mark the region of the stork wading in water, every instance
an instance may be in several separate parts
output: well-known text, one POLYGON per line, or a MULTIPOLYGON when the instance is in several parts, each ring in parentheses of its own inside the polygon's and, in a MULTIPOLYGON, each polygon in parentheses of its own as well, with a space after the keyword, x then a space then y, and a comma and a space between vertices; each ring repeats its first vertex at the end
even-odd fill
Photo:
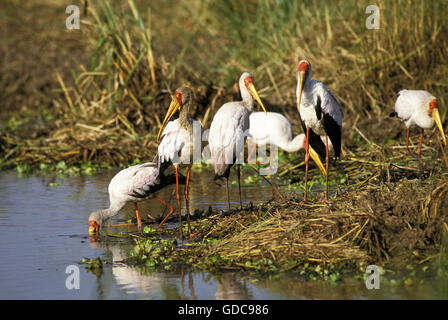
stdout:
POLYGON ((191 172, 192 158, 194 151, 194 145, 201 142, 203 128, 199 122, 192 119, 188 118, 189 111, 193 101, 193 93, 191 89, 185 86, 182 86, 175 91, 167 112, 157 136, 157 141, 161 140, 158 147, 158 160, 161 164, 168 163, 173 165, 175 169, 176 179, 176 193, 179 211, 180 234, 182 238, 181 198, 179 191, 179 183, 178 181, 179 171, 183 166, 187 167, 186 181, 185 186, 184 193, 186 205, 188 228, 188 234, 191 235, 189 197, 189 183, 191 172), (175 120, 170 121, 177 110, 179 110, 179 118, 175 120), (200 130, 197 134, 199 141, 195 141, 194 138, 196 133, 195 130, 200 130))
MULTIPOLYGON (((242 98, 242 101, 234 102, 229 102, 222 105, 215 115, 211 124, 209 132, 209 144, 212 164, 215 174, 215 179, 224 177, 226 186, 226 190, 228 209, 230 212, 230 204, 228 182, 231 167, 244 149, 247 131, 249 128, 249 116, 252 111, 255 101, 255 99, 266 114, 266 110, 255 88, 253 81, 253 77, 249 72, 245 72, 240 76, 239 83, 239 87, 242 98)), ((240 209, 242 209, 240 178, 240 164, 237 164, 237 172, 239 192, 240 209)))
POLYGON ((307 202, 307 183, 308 175, 309 145, 326 161, 326 181, 324 201, 328 201, 328 178, 329 156, 329 141, 333 146, 335 160, 340 157, 341 147, 341 134, 343 114, 339 100, 334 95, 324 84, 316 80, 312 80, 311 63, 305 60, 300 60, 298 67, 297 106, 302 127, 306 135, 305 162, 306 166, 305 173, 305 185, 304 202, 307 202), (325 136, 325 142, 321 140, 320 136, 325 136))
MULTIPOLYGON (((91 213, 89 217, 89 233, 98 233, 102 225, 110 218, 118 214, 121 209, 129 202, 133 202, 135 206, 138 228, 141 232, 142 225, 138 208, 137 202, 144 200, 152 197, 166 206, 170 208, 169 216, 174 212, 174 207, 168 203, 153 194, 167 186, 176 182, 176 177, 173 175, 166 175, 163 173, 164 169, 159 166, 155 161, 132 166, 122 170, 115 175, 111 180, 108 187, 110 202, 109 208, 91 213)), ((185 177, 181 176, 181 182, 185 184, 185 177)))
POLYGON ((395 104, 395 111, 389 115, 393 117, 395 116, 405 123, 407 129, 406 146, 406 150, 407 154, 411 154, 409 150, 409 145, 410 127, 414 125, 421 128, 420 139, 418 147, 418 158, 421 164, 422 163, 421 156, 421 151, 424 129, 430 129, 436 124, 441 134, 444 145, 447 146, 446 138, 440 117, 438 99, 428 92, 423 90, 401 90, 395 104))
MULTIPOLYGON (((260 147, 271 146, 270 157, 270 167, 272 167, 274 153, 272 146, 278 147, 288 152, 295 152, 306 148, 306 138, 304 133, 300 134, 293 138, 292 126, 288 119, 280 113, 272 112, 267 112, 267 115, 263 112, 253 112, 250 116, 249 143, 252 147, 249 153, 247 162, 250 163, 252 155, 255 150, 257 145, 260 147)), ((312 147, 309 148, 310 155, 323 174, 326 174, 326 170, 319 157, 312 147)), ((329 140, 330 153, 333 148, 331 143, 329 140)), ((271 184, 271 194, 272 192, 272 182, 271 184)), ((325 137, 321 137, 321 139, 325 139, 325 137)))

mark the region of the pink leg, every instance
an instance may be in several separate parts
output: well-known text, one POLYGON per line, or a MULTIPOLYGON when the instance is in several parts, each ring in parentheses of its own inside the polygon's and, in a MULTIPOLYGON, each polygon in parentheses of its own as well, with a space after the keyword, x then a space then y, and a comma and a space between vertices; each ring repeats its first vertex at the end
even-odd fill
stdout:
POLYGON ((407 128, 407 132, 406 145, 406 152, 409 156, 411 154, 409 150, 409 142, 410 130, 411 129, 407 128))
POLYGON ((166 206, 170 208, 170 210, 166 217, 163 220, 159 225, 160 228, 170 216, 174 213, 175 209, 172 205, 157 197, 153 197, 157 200, 166 206))
POLYGON ((240 178, 240 165, 237 165, 237 176, 238 180, 239 196, 240 206, 240 210, 243 210, 242 203, 241 191, 240 178))
POLYGON ((421 131, 419 144, 418 149, 418 157, 420 164, 423 164, 421 157, 421 150, 423 138, 423 128, 421 131))
POLYGON ((247 159, 247 163, 249 164, 253 164, 253 162, 251 160, 252 155, 256 148, 256 144, 254 143, 248 155, 247 159))
POLYGON ((273 183, 272 173, 272 169, 273 159, 274 154, 271 149, 270 152, 270 168, 269 166, 270 174, 270 185, 271 183, 270 190, 271 198, 274 198, 273 187, 272 183, 273 183))
POLYGON ((326 182, 325 197, 324 201, 327 202, 328 200, 328 179, 329 161, 329 156, 328 141, 328 137, 326 133, 325 135, 326 143, 326 182))
POLYGON ((191 167, 189 167, 187 172, 185 188, 185 197, 186 203, 187 217, 188 231, 188 235, 191 236, 190 216, 189 201, 189 182, 191 171, 191 167))
POLYGON ((177 166, 175 169, 176 175, 176 193, 178 205, 179 211, 179 235, 181 240, 183 236, 182 226, 181 205, 181 203, 179 191, 179 179, 178 175, 179 175, 177 166))
POLYGON ((307 196, 307 185, 308 175, 309 159, 310 155, 309 154, 309 128, 307 128, 306 133, 306 138, 305 153, 306 151, 305 158, 305 187, 304 198, 303 202, 307 202, 308 201, 307 196))
POLYGON ((139 232, 143 231, 142 230, 142 223, 141 221, 139 212, 137 203, 135 202, 134 201, 134 205, 136 212, 137 224, 139 232))
POLYGON ((226 191, 227 198, 228 210, 230 213, 230 201, 229 192, 228 181, 228 177, 225 177, 226 191))

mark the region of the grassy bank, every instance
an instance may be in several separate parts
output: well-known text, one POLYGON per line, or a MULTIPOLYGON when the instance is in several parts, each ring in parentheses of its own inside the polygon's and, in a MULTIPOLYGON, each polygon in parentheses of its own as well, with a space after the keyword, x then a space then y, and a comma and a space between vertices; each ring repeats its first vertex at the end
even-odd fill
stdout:
MULTIPOLYGON (((370 173, 357 180, 350 171, 356 165, 345 163, 344 168, 348 181, 333 190, 336 194, 328 205, 317 202, 312 205, 301 205, 297 196, 286 195, 287 201, 276 200, 238 210, 222 213, 210 211, 197 214, 192 223, 193 240, 179 248, 170 240, 162 240, 166 232, 149 228, 145 229, 145 235, 136 235, 134 250, 131 254, 130 262, 151 268, 172 268, 179 262, 204 271, 242 270, 249 272, 273 273, 289 271, 302 272, 305 277, 336 280, 346 272, 362 273, 367 265, 373 264, 408 275, 417 272, 435 271, 445 276, 446 256, 446 238, 448 234, 448 179, 443 167, 439 166, 423 169, 416 167, 405 168, 393 165, 369 163, 358 164, 358 169, 370 173)), ((176 231, 172 229, 168 233, 175 236, 176 231)), ((319 200, 319 194, 315 194, 315 200, 319 200)))

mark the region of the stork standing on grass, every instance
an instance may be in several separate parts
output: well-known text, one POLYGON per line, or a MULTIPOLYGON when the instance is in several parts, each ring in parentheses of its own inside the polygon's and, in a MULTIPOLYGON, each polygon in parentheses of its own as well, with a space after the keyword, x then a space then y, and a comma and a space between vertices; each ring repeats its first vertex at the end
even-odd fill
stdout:
POLYGON ((401 90, 395 104, 395 111, 389 115, 393 117, 395 116, 405 123, 407 129, 406 148, 407 154, 411 154, 408 147, 409 143, 410 127, 414 125, 421 128, 420 139, 418 147, 418 158, 421 164, 422 163, 421 156, 421 151, 424 129, 430 129, 436 124, 441 134, 445 146, 447 146, 444 130, 441 121, 439 111, 439 106, 437 98, 427 91, 421 90, 401 90))
MULTIPOLYGON (((271 112, 263 113, 265 112, 255 112, 250 115, 250 126, 248 139, 252 147, 249 153, 247 162, 249 163, 253 153, 257 145, 263 147, 267 145, 271 145, 270 158, 270 167, 272 167, 274 153, 271 146, 281 147, 280 148, 288 152, 295 152, 306 148, 306 138, 304 133, 300 134, 293 138, 291 123, 289 121, 286 117, 279 113, 271 112)), ((309 148, 310 155, 317 165, 324 175, 325 173, 325 169, 319 157, 312 147, 309 148)), ((330 152, 332 152, 333 147, 330 141, 329 144, 330 152)), ((272 174, 271 176, 271 194, 272 192, 272 174)), ((321 137, 324 142, 325 137, 321 137)))
POLYGON ((189 87, 182 86, 175 91, 167 112, 157 136, 157 141, 161 139, 158 149, 158 159, 160 163, 169 163, 174 166, 176 174, 176 193, 179 211, 180 235, 182 235, 181 203, 178 178, 180 169, 185 165, 187 169, 185 188, 184 192, 186 205, 188 228, 188 234, 191 236, 189 200, 189 183, 192 163, 191 159, 194 152, 194 143, 200 143, 203 129, 200 123, 192 119, 188 118, 189 111, 193 101, 193 93, 189 87), (179 118, 173 121, 170 121, 177 110, 179 110, 179 118), (199 141, 194 140, 196 127, 199 131, 197 134, 199 141))
POLYGON ((305 175, 305 186, 304 201, 307 202, 307 189, 309 150, 309 146, 313 147, 318 154, 323 158, 325 157, 326 167, 326 179, 325 196, 324 201, 328 201, 328 178, 329 156, 329 141, 333 146, 335 159, 340 158, 341 146, 341 134, 343 114, 339 100, 334 95, 323 83, 312 79, 311 63, 305 60, 301 60, 298 65, 297 105, 298 110, 302 127, 306 135, 305 162, 306 166, 305 175), (320 136, 325 136, 325 142, 321 140, 320 136))
MULTIPOLYGON (((244 151, 244 147, 247 131, 249 128, 249 116, 252 111, 255 101, 259 103, 264 112, 266 113, 265 108, 255 88, 253 81, 253 77, 249 72, 245 72, 240 76, 239 83, 239 87, 242 98, 242 101, 234 102, 229 102, 222 105, 215 115, 211 124, 209 134, 209 144, 211 156, 211 160, 215 174, 215 179, 224 177, 226 186, 226 190, 228 209, 230 212, 230 204, 228 182, 231 167, 239 156, 239 152, 244 151)), ((240 209, 242 209, 240 178, 240 164, 237 164, 237 172, 239 192, 240 209)))
MULTIPOLYGON (((141 232, 142 225, 138 208, 137 202, 150 198, 151 196, 166 206, 170 208, 169 216, 174 212, 174 207, 153 194, 166 186, 175 183, 176 179, 175 175, 163 175, 164 168, 160 167, 156 162, 149 162, 129 167, 122 170, 115 175, 111 180, 109 184, 108 189, 110 200, 110 205, 108 209, 100 210, 91 213, 89 217, 89 233, 98 233, 100 228, 106 220, 118 214, 121 209, 129 202, 133 202, 135 206, 138 228, 141 232)), ((180 181, 185 182, 185 177, 182 176, 180 181)))
MULTIPOLYGON (((293 138, 292 126, 288 119, 280 113, 272 112, 267 112, 267 115, 263 112, 255 112, 250 115, 250 127, 248 140, 251 141, 252 146, 248 156, 248 163, 257 145, 262 147, 268 145, 274 145, 288 152, 295 152, 306 148, 306 136, 302 133, 293 138)), ((310 155, 324 174, 324 167, 316 152, 311 147, 310 151, 310 155)), ((330 140, 329 145, 330 153, 333 153, 333 146, 330 140)), ((321 136, 322 141, 325 142, 325 137, 321 136)), ((271 153, 270 165, 272 165, 272 155, 271 153)))

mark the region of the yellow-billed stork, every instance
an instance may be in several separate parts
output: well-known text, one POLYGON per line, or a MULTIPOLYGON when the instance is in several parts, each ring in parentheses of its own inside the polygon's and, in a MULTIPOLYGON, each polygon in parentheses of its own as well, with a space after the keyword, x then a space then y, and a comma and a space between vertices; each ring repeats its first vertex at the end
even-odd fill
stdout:
MULTIPOLYGON (((184 192, 186 205, 188 228, 188 234, 191 236, 189 199, 189 183, 191 171, 192 157, 195 152, 195 143, 200 144, 203 130, 202 126, 198 121, 188 118, 189 111, 193 101, 193 92, 188 86, 182 86, 175 91, 167 112, 157 136, 157 141, 161 140, 158 147, 158 160, 161 164, 168 163, 173 165, 178 178, 179 170, 185 165, 187 169, 185 188, 184 192), (177 110, 179 110, 179 118, 173 121, 170 121, 177 110)), ((179 184, 176 178, 176 193, 179 210, 180 232, 182 238, 181 200, 179 190, 179 184)))
MULTIPOLYGON (((155 162, 148 162, 141 164, 132 166, 118 172, 111 180, 108 187, 108 191, 110 200, 110 204, 109 208, 92 212, 89 216, 89 233, 98 233, 100 228, 106 220, 118 214, 121 209, 129 202, 133 202, 135 207, 138 227, 140 232, 142 225, 138 208, 137 202, 147 199, 152 197, 160 202, 170 208, 169 216, 174 211, 174 207, 168 203, 153 194, 165 187, 176 182, 176 177, 173 175, 165 175, 162 168, 155 162)), ((185 177, 181 176, 181 182, 185 184, 185 177)))
MULTIPOLYGON (((293 138, 292 126, 288 119, 282 114, 274 112, 267 112, 267 115, 263 112, 253 112, 250 116, 250 126, 248 139, 251 143, 252 147, 248 156, 248 164, 257 145, 262 147, 268 145, 274 145, 288 152, 295 152, 306 148, 306 136, 302 133, 293 138)), ((325 173, 325 168, 316 152, 310 147, 310 155, 324 175, 325 173)), ((333 153, 333 146, 330 140, 329 145, 330 153, 333 153)), ((270 165, 272 165, 272 158, 273 154, 271 153, 270 165)), ((322 141, 325 142, 325 137, 321 136, 322 141)))
POLYGON ((325 159, 326 165, 326 179, 325 196, 324 201, 328 201, 328 177, 329 155, 329 148, 328 137, 333 146, 335 160, 340 157, 341 147, 341 137, 343 114, 340 102, 330 90, 321 82, 312 79, 311 63, 306 60, 300 60, 298 66, 297 104, 298 110, 302 127, 306 135, 306 149, 305 161, 306 165, 305 176, 305 186, 304 201, 307 202, 307 182, 308 174, 309 146, 311 145, 320 156, 325 159), (325 142, 322 142, 320 136, 325 136, 325 142))
MULTIPOLYGON (((228 182, 231 167, 240 156, 244 149, 248 128, 249 130, 249 116, 252 111, 255 101, 259 103, 262 109, 267 112, 255 88, 253 77, 250 73, 245 72, 240 76, 239 83, 239 87, 242 98, 242 101, 234 102, 229 102, 222 105, 215 115, 211 124, 209 132, 209 144, 212 164, 215 174, 215 179, 224 177, 226 186, 228 209, 230 212, 230 204, 228 182)), ((242 209, 240 178, 240 164, 237 164, 237 172, 239 191, 240 209, 242 209)))
POLYGON ((410 155, 409 146, 408 148, 409 143, 410 127, 414 125, 421 128, 420 139, 418 149, 418 158, 421 164, 421 149, 424 129, 430 129, 436 124, 441 134, 445 146, 447 146, 444 130, 441 121, 439 111, 439 106, 437 98, 427 91, 421 90, 402 90, 398 93, 398 97, 395 104, 395 112, 391 113, 391 117, 395 116, 405 123, 407 129, 406 148, 406 152, 410 155))
MULTIPOLYGON (((253 163, 251 160, 252 155, 256 148, 256 146, 263 147, 270 144, 270 168, 272 168, 273 162, 274 152, 276 152, 278 147, 288 152, 294 152, 306 147, 305 139, 306 140, 305 134, 300 134, 293 138, 291 123, 289 121, 286 117, 279 113, 273 112, 255 112, 250 115, 250 126, 248 140, 250 146, 252 146, 249 152, 247 160, 248 163, 253 163)), ((323 174, 327 173, 319 157, 312 147, 309 148, 311 158, 313 159, 323 174)), ((270 173, 271 187, 271 195, 273 195, 272 188, 272 172, 270 173)), ((330 141, 330 148, 332 151, 332 145, 330 141)))

